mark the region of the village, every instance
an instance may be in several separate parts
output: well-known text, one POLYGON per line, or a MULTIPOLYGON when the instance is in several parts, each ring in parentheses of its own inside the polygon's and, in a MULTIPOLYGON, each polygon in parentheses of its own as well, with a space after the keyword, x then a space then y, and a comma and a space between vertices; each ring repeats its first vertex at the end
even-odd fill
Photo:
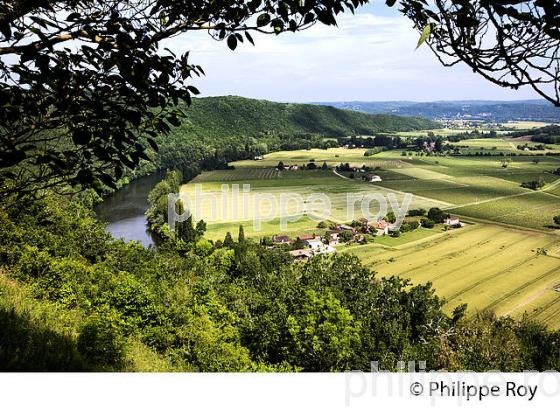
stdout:
MULTIPOLYGON (((423 227, 431 229, 438 223, 442 225, 443 230, 460 228, 465 225, 458 217, 447 214, 437 208, 432 208, 428 213, 423 209, 414 210, 410 212, 400 226, 396 223, 394 214, 390 213, 383 219, 375 221, 370 221, 365 218, 361 218, 348 224, 341 224, 331 223, 322 235, 315 233, 296 236, 295 239, 287 235, 275 235, 268 241, 262 243, 269 248, 287 248, 290 255, 299 260, 305 260, 317 255, 335 253, 338 245, 364 244, 374 242, 375 238, 384 236, 399 237, 404 233, 423 227)), ((327 222, 319 222, 317 229, 325 229, 327 226, 327 222)))

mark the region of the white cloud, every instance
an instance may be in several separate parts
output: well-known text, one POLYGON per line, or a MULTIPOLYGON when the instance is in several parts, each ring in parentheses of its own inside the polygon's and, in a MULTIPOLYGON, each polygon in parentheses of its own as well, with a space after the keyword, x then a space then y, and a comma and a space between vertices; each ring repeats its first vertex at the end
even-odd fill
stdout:
POLYGON ((256 47, 247 43, 239 46, 235 52, 230 51, 224 42, 217 42, 205 33, 190 33, 170 40, 165 45, 177 52, 191 51, 192 62, 204 66, 207 76, 196 82, 204 95, 224 95, 231 94, 282 101, 389 100, 488 99, 511 99, 534 98, 534 94, 528 89, 515 92, 492 85, 461 66, 449 69, 442 67, 426 46, 415 51, 418 36, 407 19, 399 15, 380 16, 369 12, 355 15, 343 15, 338 20, 339 28, 317 25, 306 31, 294 34, 288 33, 278 36, 255 35, 256 47))

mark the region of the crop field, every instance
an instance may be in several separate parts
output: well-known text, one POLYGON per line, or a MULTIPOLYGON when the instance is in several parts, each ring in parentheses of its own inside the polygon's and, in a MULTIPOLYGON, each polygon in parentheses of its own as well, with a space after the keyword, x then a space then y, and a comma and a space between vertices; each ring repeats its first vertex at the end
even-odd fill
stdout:
POLYGON ((256 161, 252 160, 238 161, 231 164, 238 168, 272 168, 277 166, 281 160, 285 166, 292 165, 297 165, 301 166, 313 161, 320 167, 325 162, 332 167, 342 163, 348 163, 352 166, 359 167, 363 165, 369 166, 373 168, 380 167, 386 169, 400 168, 410 166, 409 161, 403 161, 401 157, 386 159, 375 156, 365 157, 364 153, 368 150, 364 148, 360 149, 332 148, 327 150, 317 149, 275 152, 265 155, 263 160, 256 161))
MULTIPOLYGON (((196 189, 214 196, 214 203, 199 201, 200 215, 208 224, 207 237, 214 240, 223 239, 227 231, 235 235, 240 224, 244 226, 246 236, 256 238, 283 233, 292 237, 311 233, 322 234, 323 230, 317 228, 318 221, 348 222, 361 216, 360 201, 369 194, 395 195, 400 206, 406 193, 413 193, 412 208, 440 207, 468 222, 465 228, 447 231, 437 226, 433 229, 421 228, 394 238, 388 236, 376 238, 374 243, 365 245, 338 245, 338 251, 353 253, 382 276, 396 275, 411 279, 413 283, 432 282, 437 293, 446 299, 445 309, 450 312, 457 305, 468 302, 471 312, 478 310, 492 310, 499 314, 519 316, 525 313, 554 328, 560 328, 560 292, 554 290, 560 286, 560 229, 554 229, 552 216, 560 214, 560 177, 550 172, 560 167, 560 158, 552 156, 464 156, 460 157, 403 155, 401 150, 383 152, 365 158, 365 149, 338 148, 326 150, 315 149, 267 154, 262 161, 237 161, 232 170, 204 172, 182 188, 182 192, 193 195, 196 189), (371 166, 383 182, 369 183, 362 181, 358 171, 355 179, 348 178, 351 173, 315 170, 279 171, 275 168, 280 160, 286 165, 302 165, 313 161, 320 167, 325 161, 330 168, 342 163, 349 163, 352 167, 371 166), (539 191, 521 188, 521 182, 543 179, 547 185, 539 191), (295 194, 303 197, 303 207, 294 201, 280 202, 280 197, 295 194), (329 202, 314 208, 313 195, 324 194, 329 202), (235 185, 240 192, 244 184, 251 188, 245 196, 231 193, 235 185), (353 195, 356 201, 348 203, 347 194, 353 195), (261 201, 263 194, 273 202, 261 201), (504 158, 508 158, 507 167, 502 166, 504 158), (329 206, 330 214, 321 212, 329 206), (280 228, 280 221, 285 221, 285 228, 280 228)), ((460 141, 472 150, 518 152, 515 142, 497 138, 460 141)), ((372 215, 377 213, 379 206, 374 200, 366 209, 372 215)))
MULTIPOLYGON (((531 142, 530 140, 521 138, 504 138, 500 139, 496 138, 481 138, 479 139, 471 139, 460 141, 456 143, 452 143, 452 145, 460 149, 462 154, 471 154, 476 152, 483 153, 490 153, 494 155, 498 153, 512 154, 525 154, 525 151, 518 149, 518 145, 523 145, 527 144, 528 147, 534 147, 542 144, 535 142, 531 142)), ((546 155, 548 153, 555 153, 560 152, 560 146, 556 144, 546 144, 547 149, 541 150, 529 151, 530 154, 546 155)))
MULTIPOLYGON (((369 194, 380 194, 386 198, 389 194, 394 195, 399 205, 403 203, 404 193, 360 181, 351 181, 336 175, 331 171, 285 171, 270 173, 270 169, 239 168, 228 171, 214 171, 202 174, 183 186, 181 192, 192 198, 191 207, 195 212, 196 219, 204 219, 208 224, 207 238, 220 239, 229 231, 236 230, 242 223, 248 237, 260 237, 283 233, 303 233, 315 231, 319 221, 326 220, 342 223, 363 216, 362 204, 369 194), (314 194, 326 197, 327 203, 313 202, 314 194), (279 226, 280 218, 288 219, 287 230, 281 230, 279 226), (255 231, 253 220, 261 220, 261 227, 255 231), (303 202, 289 199, 296 194, 303 202), (243 193, 243 184, 250 188, 247 193, 243 193), (349 202, 348 195, 352 195, 353 199, 349 202), (232 192, 235 186, 238 191, 232 192), (197 196, 197 191, 202 194, 197 196)), ((417 208, 443 207, 450 205, 441 201, 415 197, 411 206, 417 208)), ((372 215, 376 215, 380 209, 379 203, 373 199, 365 209, 372 215)), ((382 174, 389 180, 403 178, 400 174, 383 170, 382 174)), ((392 210, 389 203, 387 209, 392 210)))
POLYGON ((522 130, 527 129, 539 128, 547 126, 552 124, 546 122, 528 121, 509 121, 503 125, 509 128, 513 128, 522 130))
POLYGON ((357 245, 339 250, 357 255, 382 277, 398 276, 410 279, 414 283, 432 283, 438 295, 446 299, 445 309, 450 312, 459 304, 468 303, 471 312, 478 310, 491 310, 497 313, 519 316, 525 313, 555 328, 560 328, 560 293, 554 289, 560 284, 560 246, 557 236, 490 225, 475 224, 461 229, 440 233, 409 243, 389 248, 380 244, 357 245))
MULTIPOLYGON (((545 231, 550 230, 553 216, 560 214, 560 177, 550 172, 560 166, 559 158, 550 156, 525 156, 521 157, 508 157, 510 161, 506 169, 502 165, 502 157, 413 157, 414 163, 409 160, 412 166, 391 170, 407 177, 400 179, 388 179, 378 184, 384 187, 448 203, 445 209, 454 214, 545 231), (535 191, 520 187, 522 182, 537 180, 542 178, 547 184, 542 190, 535 191)), ((392 151, 381 153, 375 156, 388 160, 399 158, 400 153, 392 151)))

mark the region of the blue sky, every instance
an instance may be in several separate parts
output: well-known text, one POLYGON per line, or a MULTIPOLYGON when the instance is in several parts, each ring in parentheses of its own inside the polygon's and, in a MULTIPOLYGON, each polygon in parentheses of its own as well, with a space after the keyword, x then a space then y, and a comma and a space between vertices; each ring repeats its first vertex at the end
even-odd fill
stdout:
POLYGON ((338 18, 338 28, 319 25, 303 32, 273 36, 255 35, 256 47, 245 43, 232 53, 224 42, 216 42, 204 33, 190 33, 171 40, 165 45, 178 52, 191 51, 191 62, 202 65, 207 75, 195 82, 204 96, 223 95, 236 95, 280 101, 304 102, 315 101, 342 101, 357 100, 366 101, 407 100, 420 101, 482 99, 503 100, 538 98, 531 89, 525 88, 515 91, 501 88, 482 79, 463 65, 447 68, 443 68, 427 47, 415 48, 419 35, 413 30, 410 21, 384 5, 384 1, 378 0, 371 5, 361 8, 356 15, 343 15, 338 18))

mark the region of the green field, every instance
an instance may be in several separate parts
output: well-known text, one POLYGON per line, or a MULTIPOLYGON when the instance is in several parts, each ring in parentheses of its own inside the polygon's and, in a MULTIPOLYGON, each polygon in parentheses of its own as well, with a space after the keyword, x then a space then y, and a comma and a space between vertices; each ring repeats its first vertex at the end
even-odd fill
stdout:
MULTIPOLYGON (((411 166, 392 170, 407 177, 403 179, 384 180, 380 186, 453 204, 444 208, 455 214, 465 217, 469 217, 541 230, 549 231, 553 216, 560 213, 560 178, 549 171, 559 168, 560 158, 550 156, 524 157, 512 157, 507 168, 502 168, 501 157, 416 157, 406 160, 411 166), (548 185, 538 192, 520 187, 521 182, 536 180, 541 177, 548 185), (535 157, 539 159, 538 163, 534 162, 535 157)), ((386 160, 401 158, 399 152, 382 152, 374 157, 386 160)))
MULTIPOLYGON (((282 214, 268 206, 257 206, 254 199, 257 194, 270 194, 277 198, 284 193, 300 194, 305 198, 313 194, 327 194, 332 205, 328 219, 339 222, 348 221, 347 192, 360 196, 375 193, 386 195, 392 192, 401 201, 406 192, 414 195, 413 207, 425 207, 437 206, 463 217, 518 226, 544 231, 550 231, 553 216, 560 213, 560 179, 549 171, 560 167, 560 158, 551 156, 528 156, 512 157, 506 169, 502 165, 502 157, 470 157, 402 156, 400 151, 383 152, 369 157, 364 156, 365 149, 351 149, 339 148, 326 150, 318 149, 276 152, 266 155, 263 161, 246 160, 233 163, 234 170, 205 172, 183 187, 183 192, 194 194, 194 186, 199 183, 203 192, 216 193, 222 202, 223 196, 220 192, 222 184, 233 185, 249 184, 251 189, 247 204, 242 204, 240 198, 230 199, 245 211, 243 217, 235 218, 213 216, 211 207, 204 207, 201 217, 212 224, 223 227, 217 235, 221 234, 234 223, 251 221, 256 213, 265 214, 265 220, 279 218, 282 214), (279 171, 274 168, 281 161, 286 165, 303 165, 313 161, 320 167, 325 161, 330 168, 343 162, 355 167, 370 166, 382 177, 383 182, 372 184, 361 181, 359 172, 354 181, 329 171, 279 171), (542 178, 547 184, 541 191, 535 191, 520 187, 521 183, 542 178)), ((502 139, 465 140, 488 145, 509 143, 502 139)), ((289 204, 286 208, 287 215, 297 214, 297 208, 289 204)), ((373 204, 369 212, 377 211, 373 204)), ((307 212, 299 212, 303 217, 307 212)), ((311 217, 316 213, 311 210, 311 217)))
POLYGON ((448 300, 445 308, 449 313, 459 304, 468 303, 471 310, 492 310, 499 314, 519 316, 525 313, 546 323, 555 328, 560 328, 560 293, 553 289, 560 284, 560 260, 558 236, 489 225, 474 225, 460 229, 437 234, 424 239, 390 248, 378 244, 358 245, 341 249, 340 252, 350 252, 360 257, 364 263, 384 277, 395 275, 411 279, 413 283, 433 283, 436 293, 448 300))
MULTIPOLYGON (((207 237, 221 240, 228 231, 234 235, 240 224, 244 224, 246 236, 255 238, 284 233, 294 237, 303 234, 324 232, 316 227, 320 217, 314 212, 303 212, 291 203, 285 210, 290 217, 301 216, 296 222, 289 222, 285 231, 279 230, 281 211, 266 205, 255 206, 257 195, 268 194, 277 199, 284 193, 295 193, 305 198, 314 194, 326 194, 332 206, 328 220, 345 223, 350 220, 346 197, 349 192, 360 197, 371 193, 394 194, 401 204, 405 192, 414 194, 413 208, 440 207, 470 223, 462 229, 445 231, 439 227, 432 229, 421 228, 394 238, 388 236, 376 238, 372 245, 339 245, 337 251, 354 253, 381 276, 396 275, 411 279, 413 283, 433 282, 437 294, 447 299, 445 308, 450 312, 458 304, 468 303, 472 310, 492 310, 499 314, 518 316, 526 313, 554 328, 560 328, 560 293, 554 289, 560 285, 560 230, 552 229, 552 217, 560 213, 560 178, 549 171, 560 167, 560 158, 549 156, 513 156, 506 169, 502 165, 502 156, 473 157, 417 156, 402 156, 401 151, 387 151, 365 158, 365 149, 324 149, 269 153, 262 161, 240 161, 233 163, 234 170, 205 172, 183 187, 182 192, 193 194, 196 186, 204 192, 216 194, 220 204, 223 200, 222 185, 249 184, 251 190, 244 202, 240 196, 229 201, 231 209, 247 210, 242 218, 214 218, 212 206, 202 206, 202 216, 208 223, 207 237), (362 182, 358 171, 354 180, 348 178, 349 174, 318 170, 280 171, 274 169, 280 160, 286 165, 305 165, 313 160, 319 167, 325 162, 331 167, 347 162, 354 167, 371 166, 384 181, 377 183, 362 182), (540 192, 519 187, 522 182, 534 180, 543 178, 547 184, 540 192), (257 215, 265 215, 259 230, 254 230, 252 220, 257 215)), ((519 151, 513 142, 503 139, 481 139, 460 141, 474 149, 519 151)), ((356 220, 362 215, 356 204, 353 209, 356 220)), ((373 205, 369 210, 373 215, 378 209, 373 205)))
MULTIPOLYGON (((360 207, 362 198, 369 194, 394 195, 400 205, 403 201, 404 193, 360 181, 351 181, 334 174, 333 171, 279 171, 269 168, 242 168, 236 163, 237 168, 233 170, 205 172, 182 187, 182 193, 189 194, 194 198, 197 187, 202 193, 212 195, 217 206, 212 206, 209 199, 203 198, 200 202, 200 213, 197 219, 204 219, 208 224, 207 236, 211 239, 222 239, 227 232, 235 232, 240 224, 244 225, 248 237, 260 237, 283 233, 294 235, 318 231, 315 227, 321 219, 342 223, 352 219, 358 219, 363 215, 360 207), (283 194, 299 194, 304 201, 311 201, 312 195, 326 195, 330 204, 330 214, 322 215, 322 207, 309 208, 305 210, 300 209, 294 201, 288 201, 283 208, 280 203, 283 194), (230 192, 234 185, 238 185, 241 192, 243 184, 250 185, 250 192, 245 196, 240 193, 235 195, 230 192), (287 224, 287 230, 280 231, 279 222, 281 217, 299 220, 287 224), (347 193, 357 196, 353 207, 348 207, 347 193), (260 195, 271 195, 275 202, 274 206, 267 200, 259 200, 260 195), (262 220, 261 229, 254 229, 253 219, 262 220), (228 186, 228 192, 222 192, 222 185, 228 186), (349 210, 353 213, 354 217, 349 216, 349 210)), ((415 196, 411 206, 426 208, 437 206, 441 207, 450 205, 444 202, 415 196)), ((379 206, 376 201, 372 201, 368 210, 373 216, 379 212, 379 206)), ((382 174, 387 178, 401 178, 400 174, 385 170, 382 174)))
POLYGON ((541 144, 536 142, 532 142, 526 139, 520 138, 496 138, 492 139, 488 138, 482 138, 478 139, 471 139, 465 140, 455 143, 451 143, 453 146, 458 147, 463 155, 478 152, 495 154, 499 153, 512 154, 518 154, 545 155, 548 153, 555 153, 560 152, 560 146, 556 144, 545 144, 548 148, 541 150, 530 151, 526 152, 517 148, 519 145, 524 146, 526 143, 528 147, 534 147, 541 144))

